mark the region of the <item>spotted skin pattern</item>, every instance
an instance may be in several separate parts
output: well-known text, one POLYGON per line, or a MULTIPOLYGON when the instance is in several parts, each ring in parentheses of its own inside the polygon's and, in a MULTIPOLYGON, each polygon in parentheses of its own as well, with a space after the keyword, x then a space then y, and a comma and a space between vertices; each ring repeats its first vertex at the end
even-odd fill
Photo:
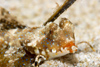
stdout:
MULTIPOLYGON (((22 48, 31 54, 36 54, 34 55, 42 57, 43 55, 43 59, 39 60, 38 58, 38 61, 36 56, 36 62, 38 62, 50 59, 57 57, 59 57, 65 55, 69 53, 75 53, 73 52, 77 51, 77 46, 75 45, 74 30, 73 25, 68 19, 64 18, 62 18, 59 24, 59 25, 55 23, 50 22, 50 24, 49 22, 46 26, 38 27, 34 27, 32 28, 28 27, 24 27, 20 25, 21 26, 19 27, 23 27, 23 28, 18 28, 19 26, 16 24, 18 24, 16 21, 15 25, 17 25, 15 27, 11 26, 13 28, 6 28, 6 26, 2 28, 1 26, 0 35, 2 40, 0 40, 1 41, 7 44, 12 47, 15 46, 16 46, 16 51, 18 47, 20 50, 21 45, 22 46, 24 47, 22 48)), ((9 48, 9 50, 4 53, 6 53, 5 55, 6 57, 7 53, 8 52, 11 50, 9 48)), ((8 23, 12 25, 13 22, 10 22, 8 23)), ((2 25, 3 23, 0 22, 2 25)), ((6 19, 5 19, 6 21, 8 20, 6 19)), ((10 19, 12 19, 11 17, 10 19)), ((2 21, 2 18, 1 19, 2 21)))
MULTIPOLYGON (((42 27, 35 27, 31 28, 21 24, 19 24, 23 22, 17 21, 14 16, 11 16, 9 12, 0 6, 0 50, 0 66, 3 67, 8 67, 6 66, 15 67, 22 67, 30 64, 34 67, 38 67, 41 62, 46 60, 58 57, 71 53, 75 53, 77 50, 78 49, 76 45, 75 46, 74 29, 73 24, 67 19, 66 18, 62 18, 59 24, 53 23, 53 21, 59 17, 68 7, 76 1, 77 0, 65 0, 64 4, 44 23, 42 27), (28 63, 24 64, 24 61, 28 63), (24 60, 21 59, 25 58, 24 59, 24 60), (26 56, 28 57, 25 57, 26 56)), ((92 46, 89 43, 85 42, 85 44, 86 43, 94 50, 92 46)), ((83 43, 84 43, 84 42, 80 42, 83 43)))
MULTIPOLYGON (((45 26, 36 28, 29 29, 27 28, 22 30, 20 34, 20 30, 19 32, 17 32, 18 39, 20 37, 21 42, 22 42, 24 47, 26 48, 24 49, 28 51, 32 54, 34 54, 38 56, 40 55, 45 57, 46 58, 42 61, 46 60, 51 59, 53 58, 62 56, 67 54, 76 52, 77 50, 77 46, 75 44, 74 32, 73 25, 68 19, 64 18, 63 17, 59 24, 58 26, 56 23, 49 23, 45 26), (22 39, 24 38, 25 40, 22 39)), ((39 61, 38 59, 37 63, 39 61)))
MULTIPOLYGON (((29 53, 34 54, 37 56, 44 56, 45 58, 44 57, 43 61, 46 60, 51 59, 57 57, 59 57, 65 55, 69 53, 75 53, 73 52, 77 51, 77 46, 75 44, 74 31, 72 23, 67 19, 65 18, 63 18, 59 24, 58 26, 56 23, 49 23, 45 26, 41 27, 28 28, 20 29, 13 30, 15 31, 11 30, 7 31, 6 34, 3 35, 5 39, 6 42, 7 40, 7 44, 9 44, 11 46, 15 46, 17 47, 15 48, 20 47, 20 43, 22 47, 23 46, 24 50, 27 50, 29 53)), ((37 63, 39 61, 38 59, 37 63)))
MULTIPOLYGON (((26 35, 27 37, 26 41, 27 40, 31 41, 28 43, 26 42, 28 41, 24 42, 24 46, 26 46, 27 50, 31 52, 32 54, 41 55, 45 56, 47 60, 48 59, 49 59, 57 57, 62 56, 69 53, 75 53, 73 52, 77 51, 77 46, 75 44, 74 40, 75 40, 74 36, 74 32, 72 23, 68 20, 65 18, 63 18, 59 24, 60 25, 58 25, 54 23, 49 23, 45 26, 41 28, 36 28, 29 30, 24 29, 23 32, 27 31, 26 32, 24 36, 24 33, 22 34, 23 36, 18 36, 21 38, 25 37, 26 35), (27 39, 29 38, 33 38, 31 40, 27 39), (34 48, 31 50, 30 47, 34 48), (32 37, 29 36, 31 35, 32 37)), ((17 35, 21 35, 21 34, 17 32, 19 34, 17 35)))
MULTIPOLYGON (((76 52, 77 50, 77 46, 75 45, 74 30, 73 25, 68 19, 64 18, 62 18, 59 24, 53 23, 52 23, 53 21, 48 22, 48 23, 41 27, 35 27, 31 28, 24 25, 19 24, 22 22, 17 21, 14 17, 10 15, 8 11, 7 12, 4 8, 0 8, 1 11, 0 12, 1 17, 0 18, 0 41, 1 45, 5 45, 5 44, 10 47, 7 51, 5 51, 4 57, 6 57, 10 55, 11 56, 15 53, 18 54, 20 53, 16 52, 20 49, 21 51, 19 52, 23 51, 23 54, 20 56, 25 56, 23 55, 28 54, 32 56, 34 55, 35 56, 34 63, 32 63, 32 66, 36 66, 38 67, 39 64, 43 61, 54 58, 62 56, 67 54, 76 52), (14 50, 16 51, 11 51, 14 50), (17 48, 14 48, 15 47, 17 48)), ((7 61, 10 63, 14 62, 19 59, 16 59, 12 60, 7 61)), ((10 59, 13 58, 13 57, 10 57, 10 59)), ((67 2, 67 0, 65 1, 66 2, 67 2)), ((70 0, 68 0, 69 1, 70 3, 70 0)), ((62 10, 61 13, 63 12, 62 10)), ((73 1, 74 3, 74 0, 73 1)))

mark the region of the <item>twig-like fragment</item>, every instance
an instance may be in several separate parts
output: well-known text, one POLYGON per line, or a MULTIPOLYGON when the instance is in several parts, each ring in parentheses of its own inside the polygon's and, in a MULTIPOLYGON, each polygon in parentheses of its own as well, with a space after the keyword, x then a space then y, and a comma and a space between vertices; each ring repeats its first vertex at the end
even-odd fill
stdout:
POLYGON ((60 7, 59 7, 55 13, 44 23, 44 27, 48 22, 52 22, 56 20, 54 19, 56 19, 67 9, 77 0, 65 0, 64 4, 60 7))

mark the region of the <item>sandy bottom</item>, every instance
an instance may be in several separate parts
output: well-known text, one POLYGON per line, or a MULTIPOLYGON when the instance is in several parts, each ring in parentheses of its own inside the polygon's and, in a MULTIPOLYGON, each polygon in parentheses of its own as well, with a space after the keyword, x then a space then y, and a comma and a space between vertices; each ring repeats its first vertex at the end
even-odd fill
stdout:
MULTIPOLYGON (((74 24, 75 28, 75 38, 76 46, 78 42, 85 41, 89 42, 93 47, 96 51, 94 53, 91 49, 87 44, 82 44, 78 45, 78 49, 79 49, 76 53, 72 54, 69 54, 62 57, 57 57, 59 58, 49 60, 44 62, 40 67, 87 67, 100 67, 100 35, 100 5, 100 1, 98 0, 77 0, 74 4, 59 17, 55 22, 55 23, 59 23, 62 17, 67 18, 74 24)), ((18 20, 23 21, 23 25, 24 24, 31 27, 36 26, 41 26, 53 13, 64 1, 65 0, 0 0, 0 6, 1 6, 7 9, 12 15, 16 16, 18 20)))

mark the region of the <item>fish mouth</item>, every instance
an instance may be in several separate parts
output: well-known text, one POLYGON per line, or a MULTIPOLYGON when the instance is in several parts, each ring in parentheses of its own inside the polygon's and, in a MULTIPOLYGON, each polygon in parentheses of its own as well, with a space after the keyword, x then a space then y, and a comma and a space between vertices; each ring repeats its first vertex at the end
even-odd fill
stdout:
POLYGON ((58 57, 63 56, 70 53, 75 53, 77 51, 77 47, 74 42, 70 41, 72 42, 70 42, 65 45, 61 47, 59 51, 54 51, 56 52, 53 51, 48 53, 49 57, 49 59, 55 58, 58 57))

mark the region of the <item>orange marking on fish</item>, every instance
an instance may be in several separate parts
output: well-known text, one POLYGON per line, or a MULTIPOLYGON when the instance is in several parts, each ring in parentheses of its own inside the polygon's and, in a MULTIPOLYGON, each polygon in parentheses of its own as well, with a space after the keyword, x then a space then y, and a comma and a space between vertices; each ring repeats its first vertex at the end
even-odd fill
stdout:
POLYGON ((72 41, 70 42, 63 47, 70 47, 75 46, 75 42, 74 44, 72 41))
MULTIPOLYGON (((66 46, 65 44, 64 48, 67 47, 68 49, 66 50, 69 50, 71 54, 72 52, 73 54, 73 50, 71 48, 72 46, 76 46, 74 42, 70 41, 72 42, 69 42, 66 46)), ((75 51, 77 51, 76 49, 75 51)))

